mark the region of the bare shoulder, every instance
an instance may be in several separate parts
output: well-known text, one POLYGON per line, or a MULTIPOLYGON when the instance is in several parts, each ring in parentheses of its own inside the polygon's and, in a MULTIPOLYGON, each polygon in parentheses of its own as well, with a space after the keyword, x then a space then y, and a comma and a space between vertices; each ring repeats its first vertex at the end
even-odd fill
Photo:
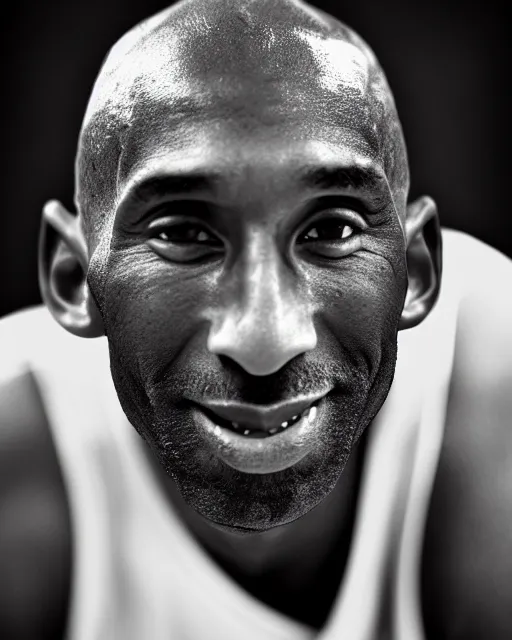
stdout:
POLYGON ((39 390, 28 359, 24 356, 28 330, 38 332, 38 311, 28 311, 0 320, 0 519, 2 523, 0 536, 0 636, 16 638, 61 638, 66 616, 70 577, 71 542, 69 516, 64 486, 39 390))
POLYGON ((422 578, 424 610, 430 638, 476 640, 491 638, 498 640, 512 637, 512 501, 510 497, 512 488, 512 261, 494 249, 470 237, 457 234, 450 242, 449 268, 457 270, 461 289, 453 372, 447 412, 445 437, 430 508, 425 540, 422 578))

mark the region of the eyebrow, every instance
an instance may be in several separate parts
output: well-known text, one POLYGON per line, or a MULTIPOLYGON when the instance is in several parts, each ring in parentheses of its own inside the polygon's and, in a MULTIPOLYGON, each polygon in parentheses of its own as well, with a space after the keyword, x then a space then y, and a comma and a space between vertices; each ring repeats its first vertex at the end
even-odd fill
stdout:
POLYGON ((384 175, 372 166, 364 167, 354 165, 352 166, 316 167, 307 169, 303 172, 300 178, 300 182, 306 187, 315 189, 332 190, 353 190, 371 193, 376 195, 376 192, 381 192, 387 188, 387 181, 384 175))
POLYGON ((170 195, 186 195, 194 193, 212 191, 220 181, 220 175, 213 173, 209 174, 197 173, 189 173, 187 174, 171 174, 154 176, 147 179, 129 189, 126 197, 121 198, 123 201, 138 202, 148 202, 154 198, 163 197, 170 195))

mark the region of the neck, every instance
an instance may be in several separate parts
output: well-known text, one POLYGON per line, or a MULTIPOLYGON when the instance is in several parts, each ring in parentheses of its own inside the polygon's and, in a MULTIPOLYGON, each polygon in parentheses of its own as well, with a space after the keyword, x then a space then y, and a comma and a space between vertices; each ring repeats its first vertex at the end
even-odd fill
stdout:
POLYGON ((318 506, 296 521, 267 531, 241 534, 216 527, 185 504, 173 482, 161 469, 154 456, 150 455, 171 502, 190 531, 213 559, 234 579, 248 591, 271 606, 316 628, 321 627, 328 614, 342 578, 351 539, 360 474, 362 465, 366 439, 364 435, 348 462, 335 488, 318 506))

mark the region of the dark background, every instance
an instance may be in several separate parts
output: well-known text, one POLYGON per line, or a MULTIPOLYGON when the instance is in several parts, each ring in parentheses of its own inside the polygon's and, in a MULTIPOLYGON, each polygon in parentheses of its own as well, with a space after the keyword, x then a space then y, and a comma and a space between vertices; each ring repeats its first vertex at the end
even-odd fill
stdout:
MULTIPOLYGON (((512 228, 508 204, 509 183, 506 141, 507 136, 505 99, 510 82, 506 47, 505 16, 496 0, 476 3, 434 0, 354 0, 349 2, 319 2, 315 3, 354 27, 371 45, 384 66, 396 98, 409 149, 413 197, 427 192, 437 201, 443 224, 472 234, 512 256, 512 228)), ((94 78, 109 47, 130 27, 170 2, 123 0, 19 0, 3 18, 2 50, 3 56, 1 115, 2 131, 2 197, 0 248, 0 315, 39 302, 36 261, 39 218, 42 205, 48 198, 60 198, 66 206, 72 207, 74 154, 80 124, 94 78)))

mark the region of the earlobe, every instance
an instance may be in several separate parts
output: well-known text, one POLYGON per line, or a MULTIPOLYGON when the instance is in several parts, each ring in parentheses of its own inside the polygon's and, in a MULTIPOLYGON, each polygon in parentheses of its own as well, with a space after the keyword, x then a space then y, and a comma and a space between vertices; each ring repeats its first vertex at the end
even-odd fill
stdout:
POLYGON ((39 245, 39 281, 41 294, 44 302, 55 318, 64 328, 73 334, 82 337, 98 337, 104 334, 103 321, 89 289, 86 278, 88 266, 88 255, 87 246, 78 216, 73 215, 58 201, 49 201, 43 209, 39 245))
POLYGON ((435 304, 439 294, 442 270, 442 239, 436 205, 431 198, 424 196, 408 205, 405 224, 406 242, 406 251, 408 275, 408 290, 399 326, 399 330, 411 328, 419 324, 429 313, 435 304))

